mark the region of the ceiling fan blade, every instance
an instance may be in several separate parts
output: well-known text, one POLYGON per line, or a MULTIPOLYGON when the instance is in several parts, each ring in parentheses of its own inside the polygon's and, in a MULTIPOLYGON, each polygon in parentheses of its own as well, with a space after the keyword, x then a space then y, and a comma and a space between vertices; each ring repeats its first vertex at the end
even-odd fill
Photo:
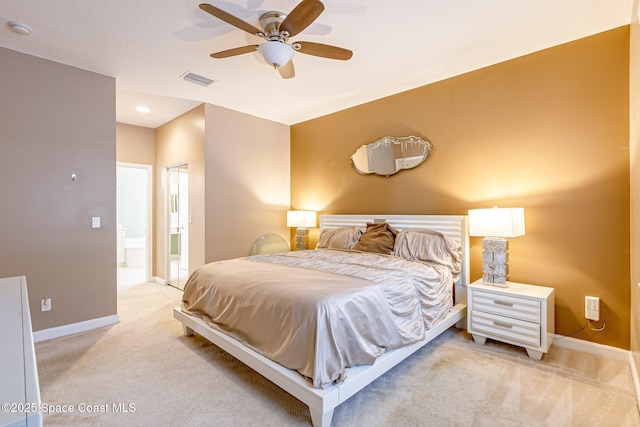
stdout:
POLYGON ((293 48, 301 53, 332 59, 343 60, 348 60, 353 56, 353 52, 347 49, 329 45, 312 42, 297 42, 293 44, 293 48))
POLYGON ((230 57, 252 52, 257 51, 258 45, 250 45, 246 46, 235 48, 214 53, 213 52, 210 56, 218 59, 230 57))
POLYGON ((259 29, 237 17, 223 10, 209 4, 204 3, 199 5, 201 9, 229 24, 234 26, 251 34, 256 35, 262 34, 262 31, 259 29))
POLYGON ((295 71, 294 66, 292 60, 288 61, 285 65, 278 67, 278 71, 283 79, 289 79, 294 77, 295 75, 295 71))
POLYGON ((295 36, 309 26, 324 10, 324 5, 318 0, 302 0, 287 16, 281 24, 280 23, 279 31, 286 31, 290 37, 295 36))

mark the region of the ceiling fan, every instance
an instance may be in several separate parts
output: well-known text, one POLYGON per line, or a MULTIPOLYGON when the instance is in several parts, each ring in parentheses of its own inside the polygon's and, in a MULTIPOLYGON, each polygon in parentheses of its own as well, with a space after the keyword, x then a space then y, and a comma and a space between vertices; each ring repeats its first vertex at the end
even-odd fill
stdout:
POLYGON ((272 11, 262 14, 259 19, 261 30, 241 19, 217 7, 205 3, 198 5, 201 9, 229 24, 266 40, 262 44, 243 46, 210 54, 214 58, 224 58, 259 51, 267 62, 279 71, 281 77, 287 79, 295 76, 294 66, 292 61, 295 51, 310 55, 332 59, 347 60, 351 58, 353 54, 350 50, 334 46, 312 42, 295 42, 289 43, 289 38, 297 35, 311 24, 324 11, 324 4, 318 0, 302 0, 288 15, 281 12, 272 11))

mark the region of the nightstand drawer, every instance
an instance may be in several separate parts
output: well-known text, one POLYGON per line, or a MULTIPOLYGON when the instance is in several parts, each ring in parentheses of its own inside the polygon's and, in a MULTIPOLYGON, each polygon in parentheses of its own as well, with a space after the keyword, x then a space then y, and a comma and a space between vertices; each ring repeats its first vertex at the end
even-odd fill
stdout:
POLYGON ((492 337, 499 337, 511 343, 520 343, 525 346, 532 346, 539 347, 541 344, 541 328, 539 324, 524 321, 474 310, 471 314, 471 332, 474 333, 486 334, 492 337))
POLYGON ((522 298, 506 295, 495 294, 488 292, 482 292, 474 291, 472 297, 473 309, 489 313, 500 315, 531 322, 540 323, 540 301, 522 298))

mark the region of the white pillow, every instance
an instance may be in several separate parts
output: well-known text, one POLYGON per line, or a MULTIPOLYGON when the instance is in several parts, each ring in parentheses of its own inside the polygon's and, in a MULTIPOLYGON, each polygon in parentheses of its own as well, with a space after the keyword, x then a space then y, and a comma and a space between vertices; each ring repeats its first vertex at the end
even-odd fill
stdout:
POLYGON ((345 227, 330 229, 324 229, 321 234, 316 248, 339 249, 352 249, 359 240, 363 232, 360 228, 354 226, 352 227, 345 227))
POLYGON ((460 274, 462 263, 462 248, 455 241, 436 231, 425 229, 406 229, 400 231, 396 237, 394 249, 394 254, 409 260, 414 261, 430 262, 440 264, 449 268, 454 275, 460 274))

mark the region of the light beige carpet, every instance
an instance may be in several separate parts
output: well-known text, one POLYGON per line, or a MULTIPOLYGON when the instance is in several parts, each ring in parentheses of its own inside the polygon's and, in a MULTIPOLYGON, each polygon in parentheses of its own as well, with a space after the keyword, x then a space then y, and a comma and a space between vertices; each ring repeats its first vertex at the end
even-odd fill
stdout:
MULTIPOLYGON (((182 336, 181 324, 172 318, 171 309, 179 304, 181 292, 171 287, 148 283, 140 285, 121 287, 119 291, 119 324, 101 329, 36 344, 42 401, 53 409, 72 408, 74 413, 44 414, 44 426, 309 426, 311 418, 305 405, 202 338, 182 336), (88 412, 88 409, 105 410, 109 412, 88 412), (124 408, 130 412, 115 412, 124 408)), ((335 410, 332 426, 640 426, 629 366, 625 363, 554 346, 540 363, 530 360, 523 349, 489 341, 485 346, 476 345, 465 332, 452 329, 373 383, 335 410)))

